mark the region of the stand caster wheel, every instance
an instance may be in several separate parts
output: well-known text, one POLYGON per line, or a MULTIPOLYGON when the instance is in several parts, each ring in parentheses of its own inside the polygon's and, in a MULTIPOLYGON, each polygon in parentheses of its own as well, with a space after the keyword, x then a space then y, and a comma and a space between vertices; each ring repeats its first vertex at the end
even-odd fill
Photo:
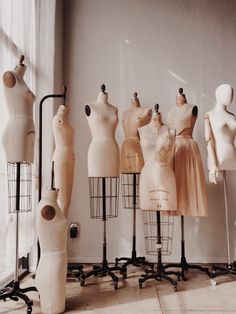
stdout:
POLYGON ((31 314, 32 312, 32 307, 31 306, 27 308, 27 314, 31 314))
POLYGON ((80 283, 81 287, 84 287, 85 285, 85 281, 83 280, 82 279, 80 283))
POLYGON ((127 279, 127 273, 123 273, 123 279, 127 279))
POLYGON ((142 289, 143 287, 141 282, 139 282, 139 288, 142 289))
POLYGON ((217 284, 216 280, 212 279, 211 280, 211 284, 212 286, 216 286, 217 284))
POLYGON ((174 291, 177 292, 178 291, 178 287, 176 286, 174 286, 174 291))
POLYGON ((118 288, 118 282, 114 282, 114 289, 117 290, 118 288))

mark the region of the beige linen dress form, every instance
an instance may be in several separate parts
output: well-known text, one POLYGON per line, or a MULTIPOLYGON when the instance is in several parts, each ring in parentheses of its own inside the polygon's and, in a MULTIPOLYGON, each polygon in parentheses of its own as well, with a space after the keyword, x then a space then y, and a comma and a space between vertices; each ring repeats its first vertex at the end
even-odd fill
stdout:
POLYGON ((174 173, 171 164, 174 152, 175 130, 170 129, 163 125, 157 130, 151 121, 149 124, 139 129, 140 141, 145 163, 140 176, 140 208, 143 210, 166 211, 171 211, 176 209, 177 202, 176 195, 176 185, 174 173))
POLYGON ((152 114, 152 110, 146 107, 141 107, 139 103, 138 98, 132 101, 132 107, 128 110, 124 112, 122 118, 122 122, 125 138, 122 144, 121 149, 121 173, 127 174, 128 173, 140 173, 143 166, 144 162, 139 139, 138 128, 143 126, 150 122, 151 114, 152 114))
POLYGON ((177 190, 177 210, 173 213, 174 215, 203 216, 207 216, 207 202, 205 180, 203 165, 199 149, 197 144, 192 137, 193 130, 197 117, 193 117, 193 106, 187 103, 180 106, 177 106, 170 111, 167 116, 167 122, 169 126, 176 129, 175 153, 174 156, 174 168, 177 190))

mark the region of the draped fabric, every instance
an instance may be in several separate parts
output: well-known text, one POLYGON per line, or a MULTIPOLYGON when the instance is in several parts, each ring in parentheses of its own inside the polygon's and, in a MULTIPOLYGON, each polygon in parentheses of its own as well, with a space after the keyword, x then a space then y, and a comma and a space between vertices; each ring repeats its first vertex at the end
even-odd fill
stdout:
MULTIPOLYGON (((38 162, 37 159, 37 141, 38 128, 37 124, 38 118, 38 104, 41 97, 48 93, 54 92, 54 69, 55 47, 55 16, 56 0, 0 0, 0 71, 1 83, 3 73, 8 70, 13 70, 16 64, 18 64, 22 53, 25 57, 25 62, 27 69, 24 78, 27 84, 36 96, 35 110, 34 114, 35 118, 36 131, 35 148, 35 162, 32 166, 32 192, 33 196, 32 207, 32 211, 20 214, 19 255, 24 256, 31 252, 34 252, 33 261, 37 260, 36 253, 36 239, 34 215, 37 202, 37 186, 36 182, 38 162)), ((7 170, 4 152, 0 142, 0 249, 0 281, 9 274, 14 271, 15 255, 15 214, 8 214, 8 205, 7 170)), ((8 119, 8 115, 2 85, 0 82, 0 138, 1 138, 8 119)), ((51 137, 48 135, 46 144, 53 150, 51 137)), ((51 118, 47 111, 47 119, 51 118)), ((51 157, 52 156, 48 156, 47 164, 51 157)))

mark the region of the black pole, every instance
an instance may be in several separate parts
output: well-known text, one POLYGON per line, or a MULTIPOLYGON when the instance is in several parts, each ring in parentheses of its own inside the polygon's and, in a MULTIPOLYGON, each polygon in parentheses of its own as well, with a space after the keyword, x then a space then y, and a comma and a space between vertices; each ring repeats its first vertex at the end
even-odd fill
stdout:
POLYGON ((158 211, 156 212, 157 226, 157 238, 158 254, 158 269, 160 270, 162 267, 162 260, 161 243, 162 245, 161 240, 161 226, 160 211, 158 211))
POLYGON ((137 205, 136 198, 136 173, 134 173, 133 176, 133 241, 132 258, 135 259, 136 259, 137 256, 136 251, 136 203, 137 205))
POLYGON ((38 147, 39 153, 39 178, 38 197, 38 203, 41 199, 42 193, 42 133, 43 115, 42 117, 43 109, 43 105, 44 101, 50 98, 63 98, 65 104, 67 88, 64 85, 64 90, 63 94, 52 94, 44 96, 41 100, 39 106, 39 149, 38 147))
POLYGON ((14 274, 15 287, 18 288, 19 286, 19 282, 18 284, 19 278, 19 267, 18 263, 19 255, 19 221, 20 203, 20 168, 21 164, 22 163, 18 162, 16 164, 16 204, 15 202, 16 208, 16 245, 15 264, 15 276, 14 274))
POLYGON ((103 243, 103 265, 107 265, 107 251, 106 234, 106 178, 104 177, 102 177, 102 196, 103 212, 102 219, 104 223, 103 243))

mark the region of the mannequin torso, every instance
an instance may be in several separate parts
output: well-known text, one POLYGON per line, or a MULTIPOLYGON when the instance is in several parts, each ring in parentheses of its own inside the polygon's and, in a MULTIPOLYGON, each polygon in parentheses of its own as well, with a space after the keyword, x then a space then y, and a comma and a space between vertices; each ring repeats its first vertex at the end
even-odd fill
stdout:
POLYGON ((235 115, 227 110, 227 106, 232 102, 233 96, 233 91, 232 87, 227 84, 222 84, 217 88, 216 93, 216 104, 213 109, 206 113, 205 118, 205 135, 207 143, 208 155, 208 163, 210 171, 209 175, 210 181, 216 183, 216 179, 218 174, 218 170, 236 170, 236 148, 234 143, 236 135, 236 119, 235 115))
POLYGON ((185 96, 182 91, 177 95, 176 102, 176 106, 168 113, 167 118, 168 125, 176 129, 176 135, 174 161, 174 168, 177 190, 177 209, 175 214, 179 215, 200 216, 206 216, 207 212, 206 193, 204 173, 200 152, 197 143, 193 140, 192 135, 197 117, 198 111, 197 107, 188 104, 185 96))
POLYGON ((7 107, 8 105, 9 118, 2 140, 7 162, 24 162, 33 163, 34 155, 34 146, 35 130, 33 118, 33 105, 35 100, 35 96, 28 87, 23 78, 26 69, 26 65, 18 65, 15 70, 4 73, 3 78, 3 87, 6 99, 7 107))
POLYGON ((194 116, 194 110, 195 112, 198 108, 187 103, 184 103, 184 104, 177 106, 168 112, 167 117, 168 125, 176 129, 176 135, 187 135, 192 136, 193 131, 197 117, 197 115, 194 116))
POLYGON ((152 121, 147 125, 139 129, 141 145, 145 163, 140 175, 140 208, 143 210, 176 210, 176 186, 174 174, 171 164, 173 155, 175 136, 175 131, 166 127, 166 126, 162 124, 160 113, 153 115, 152 121))
POLYGON ((36 220, 36 228, 41 250, 41 255, 36 274, 35 282, 40 295, 41 309, 43 313, 62 313, 65 309, 65 289, 66 283, 67 261, 66 245, 67 239, 67 221, 57 204, 57 190, 48 190, 40 202, 38 206, 36 220))
POLYGON ((123 113, 123 127, 125 135, 125 139, 122 144, 121 151, 121 173, 140 173, 144 163, 143 157, 142 153, 139 139, 138 128, 139 128, 149 123, 152 110, 144 107, 142 108, 137 97, 132 100, 131 108, 123 113))
POLYGON ((68 120, 68 108, 62 105, 61 105, 58 110, 57 114, 54 116, 52 126, 55 143, 55 151, 52 160, 54 161, 55 177, 55 188, 59 189, 58 202, 59 206, 66 217, 67 217, 70 204, 73 182, 74 165, 75 159, 73 145, 74 131, 68 120))
POLYGON ((112 105, 108 103, 108 97, 106 93, 100 92, 96 101, 86 105, 85 110, 87 117, 88 124, 92 135, 92 140, 89 147, 88 154, 88 177, 119 177, 119 148, 117 143, 115 139, 115 133, 118 122, 118 112, 117 108, 112 105))

